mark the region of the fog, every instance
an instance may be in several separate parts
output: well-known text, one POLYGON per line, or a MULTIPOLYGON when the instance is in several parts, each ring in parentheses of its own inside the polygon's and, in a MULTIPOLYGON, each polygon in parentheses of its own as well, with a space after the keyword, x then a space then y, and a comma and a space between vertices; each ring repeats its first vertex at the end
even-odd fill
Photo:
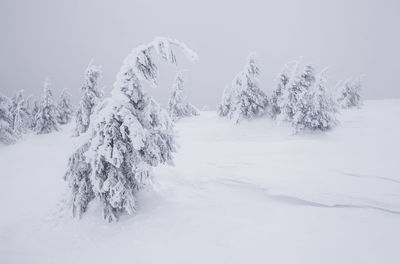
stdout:
MULTIPOLYGON (((311 63, 320 69, 330 66, 330 85, 334 86, 338 80, 361 74, 365 75, 364 82, 364 99, 400 97, 397 78, 400 58, 400 15, 400 1, 392 0, 383 1, 341 0, 322 1, 318 0, 250 1, 218 1, 212 0, 190 1, 151 1, 94 1, 66 1, 40 0, 34 1, 0 0, 0 92, 10 97, 16 90, 24 89, 26 94, 41 95, 44 77, 50 76, 56 97, 63 88, 68 88, 76 103, 79 98, 84 71, 91 59, 96 64, 102 65, 104 76, 101 82, 107 93, 111 90, 117 73, 125 56, 137 45, 151 41, 156 35, 175 38, 185 43, 199 54, 199 60, 195 63, 182 62, 179 66, 189 70, 186 74, 188 99, 197 106, 209 105, 212 109, 219 102, 223 88, 242 69, 246 55, 252 51, 257 52, 262 72, 262 87, 268 94, 274 86, 274 78, 286 62, 304 56, 304 62, 311 63)), ((160 70, 160 87, 149 91, 164 105, 177 68, 162 66, 160 70)))

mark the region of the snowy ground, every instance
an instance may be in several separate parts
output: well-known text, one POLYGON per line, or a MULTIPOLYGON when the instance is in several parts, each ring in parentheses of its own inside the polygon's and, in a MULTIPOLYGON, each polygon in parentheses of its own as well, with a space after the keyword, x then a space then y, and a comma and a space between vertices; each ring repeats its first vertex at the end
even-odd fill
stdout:
POLYGON ((70 128, 66 127, 63 132, 41 136, 30 136, 16 145, 0 147, 0 263, 119 263, 213 263, 352 263, 400 263, 400 100, 367 101, 362 109, 342 112, 340 127, 326 134, 307 134, 292 136, 288 128, 265 119, 248 122, 235 126, 219 118, 212 112, 202 112, 201 116, 180 121, 177 126, 181 148, 176 155, 175 167, 163 166, 155 170, 157 183, 140 194, 138 211, 134 216, 122 218, 119 223, 109 224, 102 220, 100 207, 93 205, 81 221, 72 220, 63 208, 66 186, 62 179, 68 157, 78 140, 70 138, 70 128))

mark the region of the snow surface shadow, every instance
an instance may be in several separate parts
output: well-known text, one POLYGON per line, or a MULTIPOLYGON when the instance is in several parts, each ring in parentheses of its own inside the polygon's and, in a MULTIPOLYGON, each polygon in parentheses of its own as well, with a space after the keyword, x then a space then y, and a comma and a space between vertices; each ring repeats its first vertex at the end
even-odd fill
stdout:
POLYGON ((344 172, 337 170, 339 173, 344 175, 353 177, 364 178, 376 179, 380 180, 387 181, 395 183, 400 184, 400 180, 398 180, 390 178, 379 176, 370 175, 360 174, 344 172))
POLYGON ((327 204, 308 200, 304 199, 294 196, 278 194, 274 194, 266 193, 266 194, 270 199, 288 204, 310 206, 324 208, 346 208, 365 209, 369 209, 376 210, 388 213, 400 215, 400 211, 374 206, 368 205, 343 204, 327 204))
POLYGON ((395 210, 371 205, 366 205, 348 204, 342 203, 344 204, 328 204, 320 202, 314 201, 309 200, 295 196, 282 194, 274 194, 270 193, 268 189, 251 183, 239 180, 231 179, 221 179, 216 181, 217 183, 226 185, 237 186, 235 187, 243 186, 248 188, 255 189, 263 194, 273 201, 290 205, 301 206, 308 206, 322 208, 342 208, 365 209, 375 210, 379 211, 392 214, 400 215, 400 211, 395 210))

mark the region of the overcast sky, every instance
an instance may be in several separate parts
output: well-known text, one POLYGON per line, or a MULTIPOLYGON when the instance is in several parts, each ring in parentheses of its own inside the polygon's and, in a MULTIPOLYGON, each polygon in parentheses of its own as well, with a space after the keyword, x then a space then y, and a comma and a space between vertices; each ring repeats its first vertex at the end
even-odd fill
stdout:
MULTIPOLYGON (((246 55, 252 51, 257 52, 262 71, 262 87, 268 94, 274 85, 274 78, 286 62, 304 55, 304 62, 312 63, 319 69, 331 66, 330 83, 333 87, 338 80, 364 73, 364 98, 381 98, 400 97, 398 81, 400 54, 400 0, 330 0, 238 1, 230 0, 222 1, 212 0, 186 1, 148 0, 144 1, 126 0, 103 1, 95 0, 24 0, 0 0, 0 92, 10 97, 17 89, 24 89, 26 94, 40 95, 44 78, 49 75, 56 97, 63 88, 68 88, 76 103, 79 98, 80 89, 83 79, 83 72, 91 59, 97 64, 102 65, 104 74, 102 83, 107 93, 111 90, 117 73, 125 56, 137 45, 151 41, 156 36, 172 37, 184 42, 199 54, 199 61, 194 64, 183 62, 180 66, 190 70, 186 73, 188 98, 197 106, 209 105, 212 109, 219 102, 223 88, 242 69, 246 55)), ((160 88, 149 90, 161 103, 165 104, 176 68, 160 67, 160 88)))

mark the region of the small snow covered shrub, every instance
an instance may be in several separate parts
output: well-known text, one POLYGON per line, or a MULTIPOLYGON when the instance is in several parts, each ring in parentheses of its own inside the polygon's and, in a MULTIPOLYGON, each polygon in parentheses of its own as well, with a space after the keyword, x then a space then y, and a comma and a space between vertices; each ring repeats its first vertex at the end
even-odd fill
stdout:
POLYGON ((259 87, 259 75, 260 71, 255 59, 255 54, 251 53, 247 58, 244 70, 237 75, 234 80, 231 88, 229 92, 225 89, 221 105, 218 106, 218 113, 222 116, 228 116, 233 122, 238 123, 243 119, 253 119, 262 115, 265 114, 268 104, 268 100, 266 95, 259 87))
POLYGON ((72 118, 73 110, 71 102, 71 97, 69 93, 64 89, 61 94, 60 99, 58 103, 58 120, 59 124, 66 124, 70 122, 72 118))
POLYGON ((74 136, 78 136, 81 134, 86 132, 89 126, 90 122, 91 116, 94 111, 95 106, 101 101, 102 93, 98 88, 98 82, 101 77, 101 71, 100 67, 90 64, 86 70, 85 69, 84 83, 81 89, 82 93, 82 97, 79 104, 76 114, 76 125, 75 129, 74 136))
POLYGON ((44 94, 40 103, 39 109, 35 116, 35 121, 34 119, 35 124, 34 131, 38 134, 45 134, 60 130, 59 129, 58 120, 57 121, 58 114, 58 110, 52 98, 52 93, 50 89, 50 82, 47 78, 44 83, 44 94))
POLYGON ((286 67, 278 80, 278 85, 272 96, 271 105, 273 116, 281 120, 285 120, 291 123, 296 132, 306 129, 313 130, 327 130, 333 128, 338 122, 336 118, 337 109, 337 105, 332 95, 327 86, 326 71, 316 74, 313 66, 306 65, 302 71, 298 71, 298 63, 294 63, 290 67, 286 67))
POLYGON ((359 107, 361 106, 361 98, 360 94, 361 90, 361 78, 360 77, 356 78, 350 79, 343 82, 338 85, 339 89, 339 93, 337 97, 337 101, 342 108, 346 108, 359 107))
POLYGON ((184 117, 195 116, 199 115, 199 110, 194 106, 188 102, 187 102, 184 90, 183 72, 179 71, 174 81, 170 98, 168 104, 168 112, 172 120, 176 121, 184 117))
POLYGON ((172 160, 172 154, 176 149, 175 135, 172 121, 165 110, 159 106, 151 96, 144 89, 145 82, 156 85, 158 69, 155 63, 156 55, 173 64, 177 63, 173 47, 180 47, 189 58, 194 59, 198 56, 184 44, 168 38, 157 38, 150 43, 135 48, 125 60, 118 74, 111 97, 103 101, 94 114, 91 123, 91 137, 71 156, 65 177, 71 189, 71 198, 74 215, 81 215, 86 209, 88 204, 92 199, 97 198, 103 206, 103 217, 108 221, 116 221, 123 213, 132 214, 136 206, 136 193, 150 178, 153 167, 172 160))
POLYGON ((5 144, 11 144, 16 142, 18 138, 18 136, 12 128, 12 116, 10 112, 11 104, 11 102, 9 98, 5 96, 1 95, 0 96, 0 142, 1 142, 5 144))

